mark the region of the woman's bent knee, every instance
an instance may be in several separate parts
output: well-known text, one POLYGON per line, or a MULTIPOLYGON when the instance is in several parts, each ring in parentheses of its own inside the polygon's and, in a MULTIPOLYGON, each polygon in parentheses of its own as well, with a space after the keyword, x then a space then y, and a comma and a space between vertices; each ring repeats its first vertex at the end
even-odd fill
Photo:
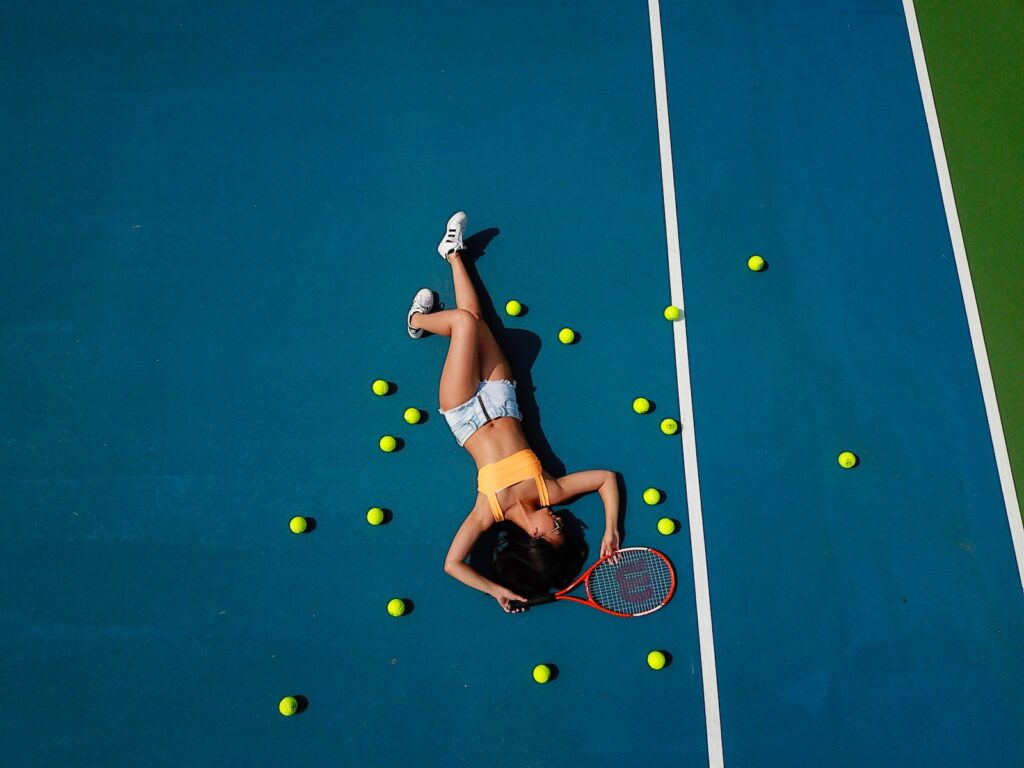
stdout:
POLYGON ((478 319, 474 314, 467 310, 459 308, 454 310, 455 314, 452 318, 453 327, 457 327, 464 331, 472 332, 476 332, 478 319))

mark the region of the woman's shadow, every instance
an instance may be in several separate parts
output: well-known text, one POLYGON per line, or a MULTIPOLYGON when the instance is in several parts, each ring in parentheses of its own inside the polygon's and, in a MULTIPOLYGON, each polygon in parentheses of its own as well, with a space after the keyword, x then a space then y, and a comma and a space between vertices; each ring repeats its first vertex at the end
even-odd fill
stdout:
POLYGON ((542 429, 540 409, 535 396, 535 386, 532 379, 532 368, 538 358, 542 343, 538 335, 526 329, 506 328, 494 304, 479 275, 476 265, 477 260, 483 256, 488 245, 501 231, 496 228, 489 228, 474 234, 464 240, 463 262, 479 297, 481 313, 510 364, 516 383, 516 395, 522 417, 522 427, 525 437, 545 469, 557 477, 565 474, 565 465, 556 455, 542 429))
MULTIPOLYGON (((483 256, 488 245, 501 231, 490 227, 464 239, 463 263, 479 297, 481 313, 509 362, 516 382, 517 401, 523 418, 522 427, 525 437, 545 469, 557 477, 564 476, 566 472, 564 463, 556 455, 544 433, 541 423, 541 412, 535 396, 536 389, 532 379, 532 370, 542 346, 541 338, 530 330, 506 327, 479 275, 476 265, 477 260, 483 256)), ((500 524, 491 527, 479 537, 470 554, 470 565, 487 578, 494 578, 492 563, 493 554, 502 537, 506 525, 500 524)), ((567 534, 584 539, 584 530, 589 526, 565 509, 560 509, 559 513, 565 521, 567 534)), ((621 474, 617 479, 620 493, 620 511, 624 511, 627 494, 621 474)), ((624 522, 623 514, 620 519, 620 528, 624 522)), ((576 500, 567 499, 565 504, 576 500)))

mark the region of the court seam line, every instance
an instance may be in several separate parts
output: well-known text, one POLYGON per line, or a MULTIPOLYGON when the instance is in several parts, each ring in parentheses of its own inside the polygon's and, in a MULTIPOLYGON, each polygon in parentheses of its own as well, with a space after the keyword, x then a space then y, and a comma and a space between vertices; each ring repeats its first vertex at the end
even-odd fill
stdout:
POLYGON ((682 426, 679 437, 682 443, 693 568, 709 762, 710 768, 724 768, 720 711, 708 575, 697 458, 695 429, 686 330, 686 311, 683 294, 682 276, 664 56, 660 14, 660 0, 648 0, 664 205, 668 263, 672 304, 682 309, 681 319, 673 323, 677 384, 682 426))
POLYGON ((1007 448, 979 312, 942 137, 913 0, 902 0, 936 167, 946 217, 980 381, 1001 488, 1003 494, 1022 590, 1024 590, 1024 523, 1017 497, 1007 448))

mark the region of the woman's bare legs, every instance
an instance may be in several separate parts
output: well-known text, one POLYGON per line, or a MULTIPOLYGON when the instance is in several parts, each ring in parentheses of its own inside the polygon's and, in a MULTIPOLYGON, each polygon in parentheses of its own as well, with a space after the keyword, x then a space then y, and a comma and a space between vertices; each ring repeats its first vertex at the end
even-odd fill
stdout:
POLYGON ((416 313, 409 323, 415 328, 421 328, 435 334, 451 337, 448 354, 442 371, 439 392, 440 409, 448 410, 465 402, 475 395, 480 378, 478 343, 478 319, 468 311, 459 308, 428 314, 416 313))
POLYGON ((452 269, 456 298, 457 307, 468 311, 476 317, 481 318, 479 299, 476 290, 469 276, 460 252, 454 251, 448 254, 447 259, 452 269))
POLYGON ((410 322, 412 326, 432 333, 451 337, 448 353, 441 376, 439 396, 440 407, 446 411, 472 398, 481 379, 511 379, 510 367, 486 322, 480 319, 479 299, 459 253, 454 251, 447 256, 453 271, 457 309, 428 314, 415 314, 410 322))
POLYGON ((453 272, 457 307, 469 311, 479 319, 478 339, 479 357, 479 369, 482 379, 512 379, 511 370, 507 360, 488 325, 481 317, 479 297, 462 260, 462 253, 452 252, 447 257, 453 272))

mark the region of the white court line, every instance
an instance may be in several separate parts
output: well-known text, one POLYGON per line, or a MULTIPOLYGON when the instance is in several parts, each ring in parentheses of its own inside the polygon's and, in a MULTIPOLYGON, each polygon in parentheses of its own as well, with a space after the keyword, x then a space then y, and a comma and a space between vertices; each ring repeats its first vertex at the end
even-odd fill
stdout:
POLYGON ((666 82, 659 0, 649 0, 649 10, 662 177, 669 271, 672 303, 682 309, 682 320, 673 323, 678 394, 683 428, 680 432, 682 442, 691 543, 709 759, 709 768, 723 768, 724 764, 713 631, 695 437, 695 432, 686 330, 686 311, 684 303, 666 82))
POLYGON ((980 318, 942 138, 928 73, 913 0, 903 0, 903 4, 912 48, 950 235, 957 268, 994 451, 1022 588, 1024 590, 1024 524, 1014 487, 1014 483, 980 318))

